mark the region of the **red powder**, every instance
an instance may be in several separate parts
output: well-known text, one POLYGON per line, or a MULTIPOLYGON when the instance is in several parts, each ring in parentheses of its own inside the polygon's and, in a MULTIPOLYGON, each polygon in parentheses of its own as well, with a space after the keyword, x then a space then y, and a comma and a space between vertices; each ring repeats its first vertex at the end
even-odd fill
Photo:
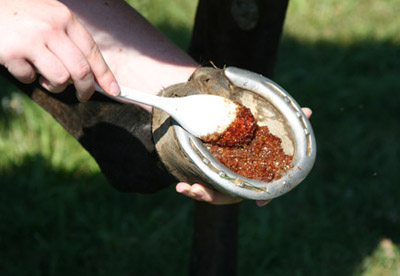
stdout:
POLYGON ((237 114, 235 119, 227 128, 222 134, 210 134, 206 136, 200 138, 205 142, 210 143, 225 147, 236 147, 241 145, 248 144, 254 138, 254 134, 257 127, 257 123, 250 109, 236 102, 237 108, 237 114))

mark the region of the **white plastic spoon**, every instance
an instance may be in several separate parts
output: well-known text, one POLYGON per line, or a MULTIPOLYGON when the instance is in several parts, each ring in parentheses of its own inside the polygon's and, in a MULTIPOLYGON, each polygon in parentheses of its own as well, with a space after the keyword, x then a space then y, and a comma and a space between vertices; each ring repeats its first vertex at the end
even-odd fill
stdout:
POLYGON ((239 110, 242 106, 231 100, 219 96, 202 94, 183 97, 172 98, 156 96, 126 87, 120 86, 121 93, 116 96, 109 95, 96 84, 96 90, 112 98, 121 102, 132 103, 134 102, 149 105, 160 109, 166 112, 187 131, 193 135, 203 140, 207 137, 214 137, 223 134, 228 127, 236 121, 239 110))

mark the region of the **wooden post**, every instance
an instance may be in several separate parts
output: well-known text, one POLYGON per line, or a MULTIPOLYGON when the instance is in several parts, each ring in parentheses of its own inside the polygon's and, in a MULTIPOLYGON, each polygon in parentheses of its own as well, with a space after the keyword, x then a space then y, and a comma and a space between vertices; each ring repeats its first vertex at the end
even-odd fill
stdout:
MULTIPOLYGON (((253 71, 268 77, 272 77, 276 61, 278 47, 288 2, 287 0, 200 0, 198 6, 191 44, 189 50, 189 54, 202 64, 207 64, 210 60, 219 67, 228 66, 234 66, 253 71)), ((239 205, 223 206, 215 206, 197 202, 195 202, 194 229, 190 269, 190 276, 237 275, 237 242, 239 205)))
POLYGON ((189 54, 202 64, 206 64, 211 61, 220 68, 226 65, 233 66, 249 70, 271 78, 275 67, 279 42, 281 35, 288 2, 288 0, 200 0, 198 6, 189 54))
POLYGON ((196 201, 194 215, 194 233, 192 241, 192 249, 190 269, 190 275, 205 275, 209 276, 226 275, 236 275, 237 253, 237 243, 238 217, 239 205, 224 205, 218 206, 196 201))

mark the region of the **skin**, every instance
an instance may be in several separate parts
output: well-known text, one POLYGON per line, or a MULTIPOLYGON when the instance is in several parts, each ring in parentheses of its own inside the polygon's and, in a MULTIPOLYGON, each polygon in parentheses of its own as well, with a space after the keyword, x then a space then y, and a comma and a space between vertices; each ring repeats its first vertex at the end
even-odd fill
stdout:
POLYGON ((116 79, 107 65, 94 41, 83 25, 79 22, 70 10, 60 2, 51 0, 2 0, 0 14, 0 33, 3 39, 0 48, 0 63, 6 67, 17 79, 24 83, 31 83, 36 79, 38 72, 41 76, 40 81, 41 85, 52 92, 62 92, 72 79, 77 90, 77 96, 82 101, 88 100, 94 91, 94 81, 96 80, 102 88, 111 94, 119 94, 119 89, 116 79))
MULTIPOLYGON (((56 93, 61 92, 72 82, 77 91, 77 98, 83 102, 89 100, 94 91, 95 80, 108 94, 114 95, 119 93, 119 84, 156 95, 164 87, 186 81, 198 66, 196 62, 159 32, 138 13, 122 0, 101 1, 97 0, 1 0, 0 19, 0 34, 3 39, 0 44, 0 64, 4 66, 22 83, 32 83, 38 76, 41 85, 49 91, 56 93)), ((199 184, 178 183, 176 187, 177 192, 197 200, 208 202, 212 204, 233 204, 241 201, 242 199, 230 197, 199 184)), ((138 104, 150 113, 151 107, 138 104)), ((305 114, 311 115, 310 109, 305 109, 305 114)), ((260 207, 268 202, 256 202, 260 207)))

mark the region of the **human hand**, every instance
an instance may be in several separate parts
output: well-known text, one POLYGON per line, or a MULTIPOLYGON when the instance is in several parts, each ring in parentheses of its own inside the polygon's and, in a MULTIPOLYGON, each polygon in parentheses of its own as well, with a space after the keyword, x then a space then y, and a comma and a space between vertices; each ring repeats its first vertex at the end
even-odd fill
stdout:
MULTIPOLYGON (((202 184, 196 183, 191 185, 187 183, 181 182, 176 185, 176 190, 177 192, 196 200, 207 202, 211 204, 218 205, 224 205, 237 203, 242 201, 243 199, 237 197, 233 197, 222 193, 213 189, 209 188, 202 184)), ((272 200, 257 200, 256 204, 261 207, 266 205, 272 200)), ((311 109, 307 108, 302 108, 303 111, 307 118, 310 118, 312 113, 311 109)))
POLYGON ((114 95, 119 93, 119 87, 114 76, 105 62, 98 48, 90 34, 65 5, 55 0, 2 0, 0 12, 0 35, 2 39, 0 46, 0 64, 5 66, 12 75, 23 83, 32 83, 36 78, 36 72, 40 74, 39 83, 48 91, 57 93, 63 91, 71 79, 77 91, 77 96, 80 101, 87 101, 94 92, 94 80, 108 93, 114 95))

